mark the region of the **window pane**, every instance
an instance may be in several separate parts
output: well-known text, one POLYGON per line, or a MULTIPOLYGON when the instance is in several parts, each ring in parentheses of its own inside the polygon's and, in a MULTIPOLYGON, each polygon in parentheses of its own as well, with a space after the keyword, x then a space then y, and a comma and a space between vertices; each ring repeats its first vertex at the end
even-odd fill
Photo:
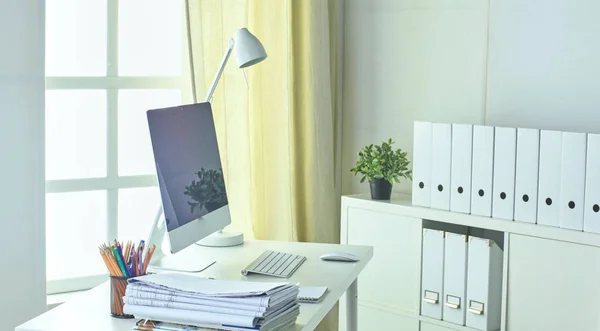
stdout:
POLYGON ((128 0, 119 2, 119 76, 180 76, 182 72, 182 57, 184 18, 182 1, 148 0, 128 0))
POLYGON ((106 0, 83 1, 79 0, 46 0, 46 76, 102 76, 106 74, 106 59, 107 39, 106 35, 107 25, 107 17, 106 13, 107 5, 106 0))
POLYGON ((46 194, 46 239, 47 279, 52 280, 101 274, 107 272, 98 251, 98 246, 105 241, 107 204, 106 203, 106 191, 91 191, 87 192, 46 194))
POLYGON ((46 94, 46 173, 47 179, 63 179, 101 177, 106 176, 106 92, 101 90, 48 90, 46 94))
POLYGON ((118 216, 118 232, 120 240, 126 241, 131 240, 137 242, 141 239, 146 239, 150 233, 151 227, 159 207, 161 206, 160 195, 158 187, 149 187, 145 188, 119 189, 118 216))
POLYGON ((118 152, 119 164, 119 176, 125 176, 130 175, 153 174, 156 172, 147 121, 146 110, 181 105, 181 92, 178 90, 119 90, 118 105, 119 113, 118 120, 119 148, 118 152))

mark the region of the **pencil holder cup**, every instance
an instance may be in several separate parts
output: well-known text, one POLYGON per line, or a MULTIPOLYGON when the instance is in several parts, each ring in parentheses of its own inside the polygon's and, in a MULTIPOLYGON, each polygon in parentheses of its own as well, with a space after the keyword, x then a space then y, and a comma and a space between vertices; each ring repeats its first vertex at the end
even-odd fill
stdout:
POLYGON ((124 305, 123 298, 126 292, 127 282, 128 277, 114 276, 110 276, 110 285, 111 291, 110 296, 111 316, 117 318, 134 318, 134 315, 128 315, 123 312, 123 307, 124 305))

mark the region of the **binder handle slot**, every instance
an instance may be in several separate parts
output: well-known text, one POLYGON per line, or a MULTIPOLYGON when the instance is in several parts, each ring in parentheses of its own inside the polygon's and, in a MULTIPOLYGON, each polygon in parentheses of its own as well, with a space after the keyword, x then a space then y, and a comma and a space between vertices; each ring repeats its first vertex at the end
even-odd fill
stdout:
POLYGON ((459 309, 461 306, 461 298, 459 297, 454 296, 450 295, 446 295, 446 299, 445 306, 446 306, 452 309, 459 309))
POLYGON ((469 303, 469 312, 478 315, 483 315, 484 311, 484 305, 483 303, 472 300, 470 300, 469 303))
POLYGON ((424 296, 423 300, 428 303, 435 304, 437 304, 439 301, 439 294, 436 292, 425 290, 424 292, 424 296))
POLYGON ((446 302, 445 305, 450 308, 455 309, 459 309, 460 307, 460 305, 448 302, 446 302))

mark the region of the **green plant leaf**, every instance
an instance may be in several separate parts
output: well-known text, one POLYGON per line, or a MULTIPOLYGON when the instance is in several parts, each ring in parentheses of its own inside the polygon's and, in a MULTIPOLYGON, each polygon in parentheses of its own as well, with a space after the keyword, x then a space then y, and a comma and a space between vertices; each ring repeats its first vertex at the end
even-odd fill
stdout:
POLYGON ((381 179, 385 179, 392 183, 399 183, 401 178, 412 180, 412 172, 409 168, 410 163, 407 158, 407 153, 402 151, 400 148, 396 149, 391 148, 394 142, 390 137, 387 141, 383 141, 380 145, 371 144, 363 147, 357 154, 358 157, 355 165, 350 171, 356 175, 361 175, 361 183, 368 179, 369 180, 376 178, 381 179))

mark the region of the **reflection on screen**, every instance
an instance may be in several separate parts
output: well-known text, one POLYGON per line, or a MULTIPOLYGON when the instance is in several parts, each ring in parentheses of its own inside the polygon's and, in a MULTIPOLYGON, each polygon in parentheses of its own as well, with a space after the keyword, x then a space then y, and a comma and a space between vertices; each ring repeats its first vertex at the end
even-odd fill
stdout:
POLYGON ((171 231, 193 220, 226 206, 228 202, 211 107, 209 103, 200 103, 191 105, 147 111, 149 126, 162 201, 168 230, 171 231))

